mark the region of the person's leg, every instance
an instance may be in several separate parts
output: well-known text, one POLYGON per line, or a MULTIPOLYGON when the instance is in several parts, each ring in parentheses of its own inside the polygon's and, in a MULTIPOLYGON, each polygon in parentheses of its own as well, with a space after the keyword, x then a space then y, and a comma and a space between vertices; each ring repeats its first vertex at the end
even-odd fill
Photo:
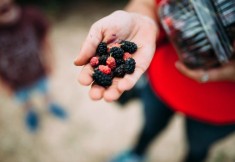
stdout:
POLYGON ((227 135, 235 131, 235 125, 227 125, 223 126, 219 125, 214 125, 197 121, 189 118, 186 118, 186 133, 188 145, 188 153, 184 161, 185 162, 203 162, 207 156, 209 150, 212 145, 213 144, 227 135))
POLYGON ((143 162, 145 158, 144 159, 144 154, 150 144, 159 133, 164 129, 172 115, 175 113, 171 110, 164 104, 162 102, 154 93, 151 88, 150 85, 146 84, 142 89, 140 94, 141 96, 141 101, 143 102, 144 114, 144 124, 139 136, 134 147, 130 150, 126 152, 124 152, 115 157, 109 162, 143 162))
POLYGON ((143 103, 144 109, 144 124, 141 132, 139 137, 133 150, 133 152, 139 155, 143 155, 147 149, 150 144, 154 139, 165 127, 171 118, 174 113, 171 109, 170 109, 155 95, 150 86, 151 85, 146 85, 146 86, 141 94, 141 98, 143 103))
POLYGON ((54 101, 53 100, 48 91, 48 81, 46 77, 45 77, 41 79, 34 85, 34 89, 40 92, 43 96, 45 100, 45 102, 48 106, 49 112, 55 116, 59 118, 64 119, 67 117, 67 114, 63 107, 58 104, 54 101))
POLYGON ((146 87, 146 84, 148 84, 147 78, 146 78, 145 74, 141 76, 141 77, 132 89, 128 91, 125 91, 119 98, 116 102, 117 103, 121 105, 122 106, 123 106, 129 102, 130 101, 134 99, 140 99, 141 97, 142 90, 146 87))
POLYGON ((23 108, 25 112, 25 123, 29 131, 34 132, 38 129, 39 123, 39 118, 36 112, 35 113, 34 107, 31 102, 30 97, 31 91, 30 87, 25 87, 20 89, 15 92, 15 96, 16 100, 20 102, 23 106, 23 108))

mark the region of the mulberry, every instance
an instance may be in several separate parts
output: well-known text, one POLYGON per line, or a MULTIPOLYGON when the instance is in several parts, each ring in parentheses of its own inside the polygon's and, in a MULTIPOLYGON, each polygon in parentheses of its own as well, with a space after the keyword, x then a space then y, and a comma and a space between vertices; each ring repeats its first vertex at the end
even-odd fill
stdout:
POLYGON ((98 69, 95 69, 93 74, 92 77, 95 83, 101 86, 106 87, 110 86, 112 83, 112 76, 110 75, 105 74, 98 69))
POLYGON ((108 47, 107 49, 107 43, 103 42, 101 42, 98 46, 96 50, 96 54, 100 56, 105 55, 107 55, 107 51, 108 47))
POLYGON ((98 69, 105 74, 110 74, 111 72, 111 68, 107 66, 103 65, 99 65, 98 69))
POLYGON ((137 46, 135 43, 128 41, 122 41, 121 44, 121 48, 126 52, 130 52, 128 53, 132 54, 136 52, 138 47, 137 46))
POLYGON ((97 57, 92 57, 90 60, 90 65, 93 67, 97 67, 99 64, 99 58, 97 57))
POLYGON ((116 62, 114 58, 112 57, 108 57, 106 61, 106 64, 112 69, 114 69, 116 66, 116 62))
POLYGON ((126 52, 125 51, 123 58, 125 60, 129 59, 127 58, 132 58, 132 55, 130 53, 126 52))
POLYGON ((121 58, 120 59, 116 59, 116 65, 117 67, 125 63, 125 60, 121 58))
POLYGON ((134 72, 136 63, 134 59, 132 58, 130 58, 126 60, 124 66, 125 64, 124 68, 125 66, 125 72, 128 74, 132 74, 134 72))
POLYGON ((107 58, 110 56, 107 55, 102 55, 99 59, 99 65, 106 65, 107 58))
POLYGON ((122 58, 124 54, 124 50, 122 48, 116 47, 114 47, 110 49, 110 52, 111 56, 115 58, 115 59, 120 58, 122 58))
POLYGON ((125 69, 125 65, 123 64, 121 65, 114 70, 114 76, 116 77, 123 78, 125 75, 126 74, 125 69))

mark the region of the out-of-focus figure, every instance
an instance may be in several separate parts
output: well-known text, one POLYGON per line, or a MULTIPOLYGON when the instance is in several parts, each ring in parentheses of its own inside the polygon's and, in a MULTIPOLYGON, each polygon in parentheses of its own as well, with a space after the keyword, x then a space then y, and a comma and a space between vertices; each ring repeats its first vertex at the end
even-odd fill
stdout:
POLYGON ((47 38, 49 27, 48 21, 38 9, 33 7, 21 7, 12 0, 0 0, 0 79, 6 89, 8 89, 11 93, 23 106, 26 111, 25 120, 27 126, 30 131, 36 131, 39 125, 39 116, 32 101, 32 94, 36 92, 40 94, 48 107, 48 111, 57 117, 64 119, 67 115, 63 108, 54 102, 52 100, 48 92, 48 76, 51 71, 51 64, 50 60, 51 54, 49 43, 47 38))

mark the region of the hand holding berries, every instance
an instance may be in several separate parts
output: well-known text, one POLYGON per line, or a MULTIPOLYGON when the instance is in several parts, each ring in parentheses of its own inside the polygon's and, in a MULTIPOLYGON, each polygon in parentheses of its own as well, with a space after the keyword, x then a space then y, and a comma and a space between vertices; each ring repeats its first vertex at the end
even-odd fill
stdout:
MULTIPOLYGON (((75 60, 75 64, 79 66, 85 65, 81 72, 79 76, 79 82, 83 85, 87 86, 92 85, 89 93, 91 98, 94 100, 99 100, 103 98, 107 101, 112 101, 118 99, 123 92, 132 88, 137 81, 140 77, 145 71, 148 67, 150 63, 154 53, 156 45, 157 27, 154 21, 150 18, 140 14, 135 13, 131 13, 123 11, 117 11, 101 19, 92 25, 86 39, 83 44, 80 52, 77 59, 75 60), (134 72, 130 75, 125 73, 124 78, 122 75, 125 63, 129 56, 125 57, 125 53, 126 51, 122 48, 124 52, 123 57, 119 57, 123 54, 118 53, 117 59, 109 53, 112 47, 120 47, 126 43, 120 44, 119 40, 130 40, 140 46, 137 50, 133 55, 131 54, 136 62, 134 72), (100 64, 96 65, 97 59, 92 60, 96 63, 92 67, 89 62, 91 58, 95 56, 98 57, 98 61, 102 60, 104 66, 108 66, 111 70, 110 75, 112 79, 112 85, 105 88, 96 84, 92 84, 94 80, 92 76, 100 64), (106 42, 107 46, 107 54, 105 54, 106 48, 102 44, 102 50, 96 51, 98 46, 100 42, 106 42), (110 56, 115 59, 116 68, 113 62, 107 64, 107 61, 110 56), (108 55, 107 60, 106 57, 99 58, 103 55, 108 55), (115 44, 115 43, 111 45, 112 42, 119 42, 119 44, 115 44)), ((134 46, 128 47, 133 50, 128 52, 131 53, 135 48, 134 46)))
MULTIPOLYGON (((102 42, 98 45, 96 52, 97 51, 101 51, 106 48, 106 51, 103 51, 103 54, 96 54, 101 56, 95 56, 90 59, 90 65, 94 68, 95 68, 92 78, 94 79, 94 83, 101 86, 106 87, 110 86, 112 83, 112 79, 115 77, 122 78, 127 74, 131 74, 134 72, 135 68, 135 61, 130 53, 126 52, 124 56, 124 50, 121 48, 126 48, 125 45, 115 46, 114 48, 112 45, 110 50, 108 50, 107 45, 106 43, 102 42), (120 61, 121 58, 124 61, 120 61), (119 61, 118 64, 115 62, 119 61), (98 66, 98 68, 95 67, 98 66)), ((125 41, 126 44, 130 44, 136 47, 138 46, 133 42, 125 41)))

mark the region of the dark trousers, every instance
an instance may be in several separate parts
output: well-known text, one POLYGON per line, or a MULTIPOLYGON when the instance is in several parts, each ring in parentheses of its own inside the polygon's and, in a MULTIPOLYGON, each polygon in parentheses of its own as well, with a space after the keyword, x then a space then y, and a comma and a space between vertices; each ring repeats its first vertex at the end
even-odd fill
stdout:
MULTIPOLYGON (((143 102, 144 106, 144 118, 145 122, 136 145, 133 150, 136 154, 143 155, 146 150, 149 145, 159 133, 163 130, 170 120, 174 113, 170 108, 166 105, 154 94, 149 85, 148 85, 141 91, 141 98, 143 102)), ((188 152, 184 162, 202 162, 206 157, 210 148, 213 143, 231 133, 235 130, 235 124, 231 125, 225 125, 221 126, 209 124, 186 117, 185 122, 186 135, 188 144, 188 152)))

